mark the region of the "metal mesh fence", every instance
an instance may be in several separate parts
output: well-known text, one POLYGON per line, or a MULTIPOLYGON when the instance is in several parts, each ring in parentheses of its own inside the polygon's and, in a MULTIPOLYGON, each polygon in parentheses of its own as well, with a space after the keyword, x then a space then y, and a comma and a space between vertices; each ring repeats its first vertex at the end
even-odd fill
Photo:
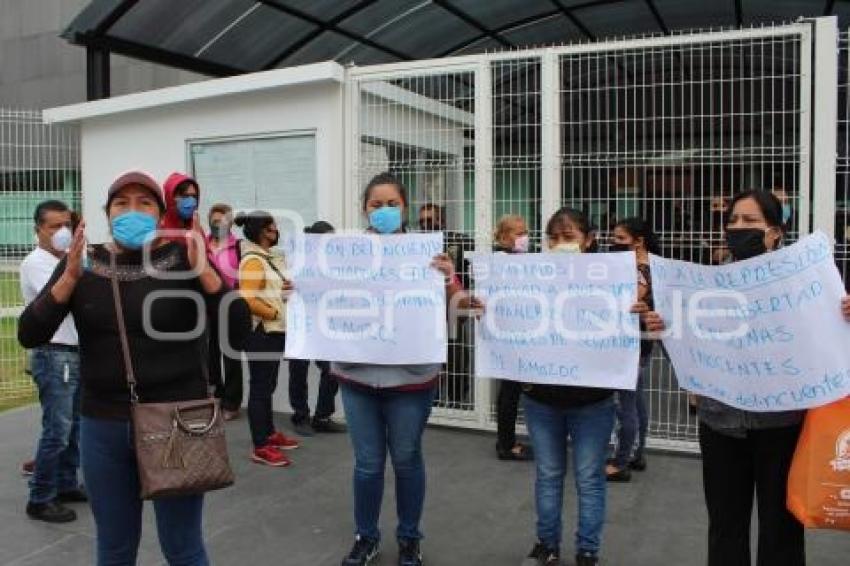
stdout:
MULTIPOLYGON (((806 55, 801 29, 788 27, 765 33, 727 32, 623 42, 468 57, 470 68, 487 70, 486 82, 473 71, 458 73, 433 62, 400 66, 396 77, 392 68, 358 78, 360 144, 355 165, 361 189, 372 173, 386 169, 397 172, 411 188, 412 214, 425 200, 445 205, 449 231, 459 226, 469 241, 492 242, 492 235, 475 232, 474 211, 486 205, 493 228, 507 213, 522 216, 528 228, 533 252, 542 249, 544 215, 560 205, 583 209, 595 224, 602 251, 607 247, 615 221, 636 215, 649 221, 660 238, 662 255, 702 263, 721 263, 729 258, 721 232, 731 196, 747 188, 771 189, 785 205, 789 240, 808 227, 808 172, 801 169, 808 161, 806 55), (476 178, 474 139, 481 135, 492 152, 485 161, 487 198, 473 198, 476 178), (463 137, 462 160, 454 149, 456 137, 463 137), (463 191, 451 191, 452 183, 463 183, 463 191), (466 113, 462 119, 452 113, 456 108, 466 113), (483 107, 475 116, 475 98, 483 107), (475 85, 484 85, 486 92, 475 92, 475 85)), ((650 433, 656 445, 693 448, 696 440, 696 419, 688 395, 680 389, 661 347, 655 347, 649 389, 651 417, 650 433)), ((452 390, 473 391, 467 371, 471 373, 470 334, 462 339, 470 361, 451 365, 443 379, 436 406, 460 408, 484 415, 478 425, 493 426, 495 419, 495 384, 484 397, 463 396, 459 405, 452 390)), ((846 193, 850 168, 844 163, 844 184, 846 193)), ((847 36, 842 43, 846 60, 847 36)))
POLYGON ((34 246, 33 213, 37 203, 47 199, 58 199, 67 203, 72 209, 79 210, 81 198, 78 131, 73 127, 44 125, 39 111, 0 109, 0 408, 30 401, 34 396, 33 382, 27 372, 27 355, 17 342, 17 318, 23 306, 18 275, 19 263, 34 246))
MULTIPOLYGON (((800 36, 789 36, 722 41, 564 55, 560 57, 561 83, 561 202, 587 212, 598 229, 597 236, 604 248, 617 221, 634 215, 648 220, 659 236, 663 256, 709 264, 723 263, 729 257, 721 234, 730 196, 745 189, 769 188, 791 208, 786 223, 790 240, 798 234, 796 211, 800 210, 799 166, 803 153, 800 134, 801 90, 800 36)), ((656 347, 648 390, 651 417, 650 434, 657 439, 694 442, 698 425, 687 395, 678 388, 671 367, 660 347, 656 347)))
MULTIPOLYGON (((475 108, 474 75, 469 72, 455 72, 386 80, 364 80, 359 84, 360 132, 358 191, 362 189, 377 172, 390 171, 402 181, 408 190, 408 229, 412 231, 444 229, 446 251, 454 260, 456 270, 468 286, 469 282, 468 262, 463 255, 474 250, 475 210, 473 177, 474 159, 474 120, 475 108)), ((448 361, 438 383, 435 405, 445 413, 460 417, 469 416, 475 407, 475 392, 472 381, 472 320, 462 313, 450 327, 448 361)))

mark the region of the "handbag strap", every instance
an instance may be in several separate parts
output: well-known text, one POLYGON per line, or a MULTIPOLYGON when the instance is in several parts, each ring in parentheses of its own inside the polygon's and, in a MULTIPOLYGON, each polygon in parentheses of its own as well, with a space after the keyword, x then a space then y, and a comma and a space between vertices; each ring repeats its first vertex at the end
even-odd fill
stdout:
MULTIPOLYGON (((115 251, 110 251, 110 278, 122 352, 125 368, 125 373, 129 388, 132 403, 138 403, 139 399, 136 391, 137 383, 132 362, 125 320, 120 297, 120 292, 117 273, 117 263, 115 251)), ((202 350, 199 355, 208 398, 213 398, 210 381, 210 375, 206 352, 202 350)), ((217 336, 207 338, 217 339, 217 336)))
POLYGON ((246 253, 241 257, 246 257, 253 256, 258 258, 266 263, 283 281, 288 281, 284 275, 272 262, 269 257, 263 255, 254 251, 250 251, 246 253))
POLYGON ((130 354, 129 344, 123 310, 121 302, 117 271, 117 261, 115 252, 110 249, 110 277, 114 304, 116 315, 121 346, 124 361, 126 378, 130 391, 131 403, 138 403, 138 398, 136 390, 137 383, 135 377, 133 366, 130 354))

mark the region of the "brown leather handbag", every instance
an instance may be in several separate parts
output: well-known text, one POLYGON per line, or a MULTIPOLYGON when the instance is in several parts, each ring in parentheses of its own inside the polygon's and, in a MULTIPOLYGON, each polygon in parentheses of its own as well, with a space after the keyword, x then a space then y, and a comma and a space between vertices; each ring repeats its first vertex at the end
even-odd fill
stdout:
MULTIPOLYGON (((205 399, 175 402, 143 403, 139 401, 122 306, 117 275, 115 253, 111 257, 111 282, 120 338, 131 402, 131 418, 142 499, 155 499, 198 494, 227 487, 234 483, 234 476, 228 458, 224 423, 217 400, 211 396, 205 399)), ((207 390, 209 392, 209 379, 207 375, 207 390)))

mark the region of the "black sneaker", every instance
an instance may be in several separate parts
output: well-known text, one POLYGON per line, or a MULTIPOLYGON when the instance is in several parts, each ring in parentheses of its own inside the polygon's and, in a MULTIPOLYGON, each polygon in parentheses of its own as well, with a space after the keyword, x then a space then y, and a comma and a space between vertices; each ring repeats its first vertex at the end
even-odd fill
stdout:
POLYGON ((423 562, 420 548, 419 541, 415 539, 398 539, 399 549, 398 566, 422 566, 423 562))
POLYGON ((576 555, 576 566, 595 566, 599 564, 598 558, 595 554, 588 552, 581 552, 576 555))
POLYGON ((312 421, 312 427, 315 432, 320 433, 343 433, 347 431, 347 426, 337 422, 330 418, 316 418, 314 417, 312 421))
POLYGON ((60 492, 56 498, 56 501, 60 503, 84 503, 89 501, 88 497, 85 491, 80 488, 70 490, 68 491, 60 492))
POLYGON ((627 466, 614 472, 606 473, 606 480, 609 482, 630 482, 632 478, 631 471, 627 466))
POLYGON ((44 521, 50 523, 66 523, 76 520, 77 516, 74 511, 55 501, 45 503, 27 503, 26 512, 31 519, 44 521))
POLYGON ((646 470, 647 464, 646 460, 644 456, 640 456, 631 460, 629 466, 631 470, 641 472, 646 470))
POLYGON ((302 437, 310 437, 314 436, 314 431, 310 424, 308 420, 301 420, 297 421, 293 421, 293 426, 295 433, 302 437))
POLYGON ((497 445, 497 456, 499 460, 506 461, 530 461, 534 459, 533 450, 531 446, 519 443, 517 443, 514 447, 507 449, 497 445))
POLYGON ((370 564, 377 556, 379 552, 379 545, 378 541, 364 537, 357 536, 354 544, 350 552, 347 557, 343 559, 341 566, 364 566, 370 564))
POLYGON ((561 566, 559 550, 551 548, 541 542, 537 542, 527 557, 522 563, 522 566, 561 566))

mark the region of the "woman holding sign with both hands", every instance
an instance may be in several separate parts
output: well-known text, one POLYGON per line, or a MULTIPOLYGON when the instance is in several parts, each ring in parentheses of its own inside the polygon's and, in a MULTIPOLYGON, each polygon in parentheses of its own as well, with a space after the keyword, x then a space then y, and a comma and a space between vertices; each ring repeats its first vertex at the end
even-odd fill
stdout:
MULTIPOLYGON (((805 411, 758 413, 740 410, 708 398, 700 398, 698 405, 700 445, 703 459, 703 478, 705 498, 709 517, 708 566, 747 566, 751 565, 750 528, 754 490, 758 501, 759 532, 757 558, 757 566, 803 566, 805 562, 803 526, 786 509, 786 490, 788 475, 805 411)), ((730 203, 730 213, 726 227, 726 242, 734 260, 745 260, 776 249, 780 246, 783 235, 782 205, 774 195, 766 191, 748 191, 737 194, 730 203)), ((665 322, 656 311, 643 314, 647 330, 657 332, 665 330, 665 322)), ((840 306, 845 319, 850 320, 850 298, 844 297, 840 306)))
MULTIPOLYGON (((398 565, 403 566, 417 566, 422 564, 419 542, 422 536, 419 530, 425 491, 425 472, 421 443, 425 425, 430 414, 436 381, 442 364, 388 365, 333 362, 330 371, 339 381, 346 418, 355 456, 354 475, 354 509, 356 528, 356 540, 350 552, 342 561, 342 566, 358 566, 370 563, 378 554, 380 534, 378 524, 384 487, 384 469, 388 450, 395 470, 397 508, 399 524, 396 533, 399 546, 398 565)), ((381 173, 371 180, 365 191, 362 210, 369 222, 368 232, 380 234, 396 234, 405 232, 404 220, 408 203, 405 189, 399 180, 388 173, 381 173)), ((470 307, 475 301, 466 295, 447 254, 434 256, 432 266, 445 275, 447 302, 470 307)))
MULTIPOLYGON (((535 494, 537 518, 537 542, 524 562, 524 566, 555 566, 561 564, 560 552, 564 482, 566 471, 567 438, 571 440, 576 487, 578 498, 578 522, 575 544, 577 566, 592 566, 598 564, 602 532, 605 521, 606 493, 606 453, 614 424, 615 410, 612 389, 556 385, 527 384, 523 386, 525 416, 536 460, 535 494)), ((586 253, 597 251, 594 230, 585 214, 573 208, 562 208, 551 217, 545 228, 549 252, 586 253)), ((637 303, 631 311, 647 310, 645 304, 637 303)))

